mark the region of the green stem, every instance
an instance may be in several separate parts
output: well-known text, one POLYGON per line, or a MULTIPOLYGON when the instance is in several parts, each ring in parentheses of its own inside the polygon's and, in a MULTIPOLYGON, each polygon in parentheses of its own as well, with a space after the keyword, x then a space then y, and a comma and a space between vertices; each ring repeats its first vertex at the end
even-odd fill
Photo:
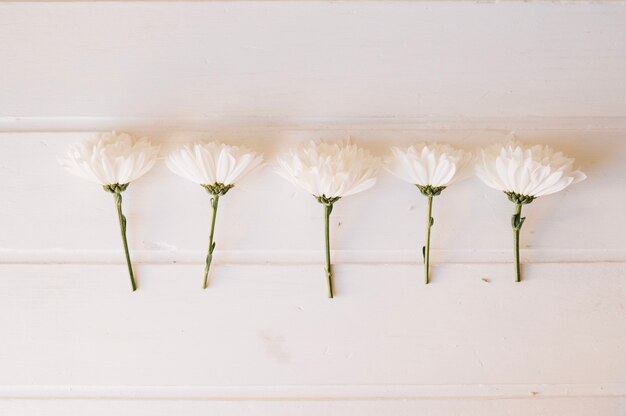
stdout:
POLYGON ((424 266, 425 282, 427 285, 430 281, 429 274, 430 252, 430 244, 431 228, 435 220, 432 217, 432 208, 433 196, 429 195, 428 197, 427 219, 426 230, 426 240, 423 254, 424 258, 424 266))
POLYGON ((122 212, 122 196, 120 192, 114 192, 114 196, 117 209, 118 216, 125 254, 127 265, 131 283, 132 291, 135 291, 137 288, 132 267, 127 240, 126 233, 126 219, 122 212))
POLYGON ((330 232, 329 228, 330 216, 333 208, 333 204, 324 204, 325 216, 325 242, 326 258, 325 269, 327 281, 328 297, 333 299, 333 290, 332 273, 330 255, 330 232))
POLYGON ((525 218, 521 217, 522 204, 515 204, 515 212, 512 218, 512 222, 514 237, 514 250, 515 256, 516 278, 516 282, 521 282, 520 250, 520 231, 523 224, 525 218))
POLYGON ((218 207, 219 199, 219 195, 217 194, 211 198, 212 216, 211 226, 210 231, 208 253, 206 259, 206 263, 205 267, 204 274, 203 288, 206 289, 208 282, 208 276, 212 260, 213 252, 215 248, 214 236, 214 232, 218 207))

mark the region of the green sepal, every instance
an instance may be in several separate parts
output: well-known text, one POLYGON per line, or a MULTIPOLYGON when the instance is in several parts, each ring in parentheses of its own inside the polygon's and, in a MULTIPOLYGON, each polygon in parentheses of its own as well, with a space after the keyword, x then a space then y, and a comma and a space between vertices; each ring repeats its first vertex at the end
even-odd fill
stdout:
MULTIPOLYGON (((214 196, 222 196, 226 194, 230 189, 234 187, 234 185, 232 184, 215 183, 213 184, 205 184, 201 185, 208 193, 214 196)), ((213 205, 213 200, 212 203, 213 205)))
POLYGON ((416 185, 416 186, 420 191, 422 194, 428 197, 436 196, 440 195, 443 190, 446 189, 446 186, 441 186, 437 187, 429 185, 424 186, 417 184, 416 185))
POLYGON ((323 194, 324 195, 318 196, 314 195, 317 201, 322 204, 328 206, 330 206, 330 208, 332 212, 332 207, 334 203, 338 201, 341 197, 328 197, 323 194))
POLYGON ((113 193, 120 193, 126 190, 129 185, 129 183, 122 184, 116 183, 117 184, 113 184, 103 185, 103 189, 108 192, 113 193))
POLYGON ((524 195, 513 192, 509 192, 505 191, 504 193, 505 193, 510 201, 516 204, 522 205, 527 204, 531 204, 529 203, 533 202, 536 197, 534 196, 524 195))

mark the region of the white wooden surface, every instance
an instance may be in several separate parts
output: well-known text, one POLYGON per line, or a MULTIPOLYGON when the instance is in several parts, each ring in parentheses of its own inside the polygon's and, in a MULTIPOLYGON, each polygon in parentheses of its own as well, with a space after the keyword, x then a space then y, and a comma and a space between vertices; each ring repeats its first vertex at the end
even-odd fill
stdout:
POLYGON ((0 45, 2 90, 0 105, 6 118, 109 117, 190 118, 222 122, 226 119, 270 118, 285 122, 314 119, 328 121, 350 118, 385 119, 507 117, 623 117, 626 98, 624 50, 626 46, 625 1, 575 2, 545 1, 526 2, 424 1, 352 1, 132 2, 0 2, 0 45))
POLYGON ((328 415, 626 415, 626 234, 624 184, 626 177, 626 8, 624 2, 361 2, 0 2, 0 271, 0 413, 10 415, 120 414, 328 415), (124 201, 140 290, 129 292, 112 198, 97 187, 62 172, 55 159, 70 143, 90 136, 94 131, 114 128, 147 134, 163 144, 164 153, 176 142, 203 135, 256 147, 270 158, 280 149, 313 138, 350 139, 384 156, 389 146, 424 139, 445 140, 469 149, 503 139, 514 128, 522 141, 551 143, 575 157, 590 179, 557 195, 540 199, 527 208, 523 233, 525 282, 514 284, 511 261, 510 201, 471 178, 452 187, 435 200, 433 285, 423 286, 418 250, 422 243, 424 200, 415 189, 383 173, 373 190, 339 202, 332 217, 337 299, 326 300, 321 265, 322 213, 318 204, 266 168, 230 192, 220 206, 215 264, 208 291, 200 288, 209 217, 208 196, 198 187, 170 174, 162 164, 127 190, 124 201))
MULTIPOLYGON (((323 210, 313 197, 295 188, 272 171, 271 160, 279 149, 313 137, 350 138, 382 156, 386 155, 391 144, 409 143, 425 138, 443 140, 471 149, 487 143, 506 140, 506 133, 498 131, 345 130, 291 131, 269 129, 262 131, 216 131, 205 133, 146 133, 162 144, 163 155, 176 141, 205 136, 246 144, 264 152, 271 164, 244 181, 224 198, 217 227, 218 250, 224 251, 230 262, 317 262, 323 239, 323 210)), ((68 174, 59 167, 57 160, 70 143, 90 137, 93 133, 0 133, 3 173, 0 182, 10 197, 3 202, 7 214, 0 216, 0 225, 5 231, 0 237, 7 261, 22 261, 26 258, 44 261, 120 261, 117 221, 112 197, 98 186, 68 174)), ((525 209, 524 242, 530 259, 541 261, 620 261, 626 258, 624 237, 626 226, 620 219, 625 203, 619 189, 625 177, 626 144, 624 131, 519 131, 518 138, 530 143, 540 141, 551 144, 578 158, 578 163, 590 178, 559 194, 537 200, 525 209)), ((124 195, 125 210, 129 219, 129 237, 140 258, 150 262, 202 261, 210 218, 209 197, 202 188, 171 174, 161 162, 153 171, 132 185, 124 195)), ((361 262, 416 262, 421 255, 416 252, 424 235, 425 200, 414 187, 381 171, 380 182, 372 190, 341 200, 333 213, 333 247, 347 260, 361 262)), ((451 187, 435 200, 436 225, 433 244, 441 260, 455 262, 474 262, 509 261, 511 245, 510 217, 514 208, 504 195, 472 178, 451 187)))

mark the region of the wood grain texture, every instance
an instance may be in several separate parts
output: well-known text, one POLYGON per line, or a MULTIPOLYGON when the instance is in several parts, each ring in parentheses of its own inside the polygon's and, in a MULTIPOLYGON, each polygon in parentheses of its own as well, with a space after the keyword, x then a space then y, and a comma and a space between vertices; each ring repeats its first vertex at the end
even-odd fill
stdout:
POLYGON ((172 414, 201 415, 207 414, 232 415, 265 415, 288 416, 295 414, 306 416, 316 416, 322 414, 332 416, 359 414, 391 414, 401 416, 411 416, 417 414, 429 416, 482 416, 488 414, 514 416, 539 415, 566 416, 574 414, 587 415, 622 415, 626 406, 624 400, 600 398, 570 398, 566 399, 534 399, 530 400, 514 399, 480 401, 474 400, 433 400, 417 401, 405 400, 392 402, 375 400, 369 402, 349 401, 308 402, 304 401, 286 402, 261 401, 253 402, 231 401, 227 402, 177 401, 43 401, 14 401, 0 402, 0 409, 9 414, 36 416, 44 413, 48 414, 87 413, 95 416, 115 414, 130 414, 140 416, 168 416, 172 414))
MULTIPOLYGON (((279 150, 312 138, 351 139, 383 157, 389 153, 389 146, 411 143, 421 139, 445 140, 469 149, 506 139, 506 134, 498 131, 363 131, 226 130, 181 135, 158 132, 146 133, 162 145, 163 155, 175 144, 196 137, 211 137, 248 145, 264 152, 269 164, 236 187, 223 199, 216 231, 217 250, 227 252, 223 258, 238 262, 312 262, 323 241, 323 211, 315 200, 272 172, 271 160, 279 150)), ((59 167, 57 160, 70 143, 90 137, 94 133, 1 133, 0 137, 1 167, 0 184, 8 195, 1 207, 0 262, 35 261, 83 261, 80 256, 100 262, 114 261, 120 245, 113 199, 98 186, 71 175, 59 167)), ((540 199, 527 207, 522 241, 531 261, 625 261, 626 223, 618 220, 626 204, 617 189, 621 188, 625 173, 622 162, 626 157, 625 131, 531 131, 517 133, 521 141, 549 143, 576 157, 589 179, 561 193, 540 199)), ((198 186, 173 175, 161 161, 154 170, 129 187, 124 196, 130 244, 140 260, 165 262, 202 260, 208 234, 210 211, 208 195, 198 186)), ((337 259, 361 262, 418 262, 423 233, 425 200, 414 187, 382 171, 377 186, 371 190, 340 201, 333 212, 332 225, 333 248, 342 251, 337 259)), ((510 217, 514 208, 505 196, 473 178, 454 185, 435 200, 433 248, 439 250, 433 261, 470 262, 508 261, 511 247, 510 217)))
POLYGON ((512 415, 533 409, 546 414, 568 414, 574 403, 580 404, 579 415, 594 402, 600 415, 621 414, 615 409, 623 409, 626 385, 624 298, 626 294, 625 264, 551 265, 528 265, 527 280, 521 284, 512 283, 510 265, 440 265, 431 286, 421 285, 418 266, 337 266, 336 274, 337 299, 325 299, 321 269, 317 266, 216 266, 209 290, 199 290, 202 265, 138 266, 139 292, 129 293, 123 266, 0 266, 1 325, 7 336, 1 347, 0 397, 13 400, 0 402, 0 408, 33 412, 58 408, 69 409, 115 409, 120 400, 132 400, 128 408, 154 409, 163 400, 176 400, 179 408, 230 413, 270 414, 292 408, 312 413, 325 408, 338 414, 351 408, 369 412, 422 410, 438 414, 455 411, 459 414, 498 414, 506 404, 524 402, 509 409, 512 415), (468 404, 467 399, 486 401, 468 404))
POLYGON ((626 9, 623 1, 580 2, 358 1, 138 1, 0 2, 0 313, 0 415, 89 415, 436 415, 491 416, 512 415, 621 416, 626 414, 626 234, 624 184, 626 177, 626 9), (550 143, 577 159, 589 180, 528 206, 522 236, 525 282, 513 284, 510 219, 512 207, 503 195, 472 179, 456 184, 435 200, 433 239, 433 284, 424 287, 420 262, 425 201, 413 187, 382 173, 376 188, 336 204, 332 225, 337 298, 326 300, 322 267, 322 212, 315 200, 272 173, 271 164, 240 184, 223 199, 216 233, 217 247, 209 290, 200 290, 209 219, 209 198, 200 188, 169 173, 162 163, 126 191, 124 204, 140 290, 129 292, 112 198, 100 188, 64 173, 55 160, 69 144, 110 128, 145 134, 162 144, 163 152, 191 137, 209 137, 256 148, 271 160, 280 149, 314 138, 349 139, 384 157, 389 147, 424 140, 447 141, 468 149, 503 140, 514 129, 522 141, 550 143))
POLYGON ((330 301, 324 297, 322 273, 318 266, 268 267, 223 266, 216 268, 208 291, 199 290, 202 266, 142 266, 137 269, 141 290, 130 294, 123 266, 2 266, 2 328, 12 335, 3 342, 1 385, 142 385, 185 386, 325 385, 552 384, 623 384, 626 365, 623 355, 625 326, 623 303, 625 292, 624 265, 528 265, 525 284, 512 283, 509 265, 483 266, 441 265, 431 286, 422 285, 415 266, 337 266, 337 299, 330 301), (603 278, 589 278, 596 273, 603 278))
MULTIPOLYGON (((170 174, 162 165, 130 187, 124 200, 140 291, 129 292, 111 198, 96 185, 71 177, 55 161, 69 143, 92 136, 92 132, 1 133, 2 185, 11 196, 1 205, 0 326, 10 335, 0 351, 0 410, 25 415, 66 410, 92 413, 125 410, 158 414, 176 409, 194 414, 277 414, 293 412, 363 413, 490 414, 584 414, 593 407, 599 415, 619 415, 624 406, 626 364, 621 353, 626 345, 623 222, 614 220, 624 208, 623 198, 614 191, 623 182, 626 147, 623 130, 519 130, 521 140, 548 142, 577 157, 590 179, 565 192, 534 202, 526 211, 528 222, 524 229, 525 282, 513 284, 509 217, 511 205, 504 196, 471 179, 450 188, 436 206, 434 284, 425 287, 418 264, 424 201, 414 188, 383 173, 375 189, 338 203, 333 224, 337 299, 326 300, 321 262, 322 214, 313 198, 293 188, 266 167, 227 195, 218 221, 216 262, 208 291, 200 290, 203 254, 208 227, 208 200, 202 189, 170 174)), ((381 129, 222 128, 204 132, 143 131, 167 150, 180 141, 205 136, 249 144, 272 158, 279 149, 313 138, 350 139, 383 156, 391 144, 409 143, 424 138, 448 141, 467 148, 505 139, 505 130, 428 130, 398 128, 381 129)))
POLYGON ((257 117, 285 122, 295 119, 333 120, 351 118, 383 119, 505 117, 624 117, 626 86, 622 81, 626 66, 626 9, 622 2, 552 2, 396 1, 302 2, 296 1, 260 2, 138 2, 0 2, 0 44, 2 91, 0 95, 0 114, 4 117, 129 117, 223 119, 257 117))

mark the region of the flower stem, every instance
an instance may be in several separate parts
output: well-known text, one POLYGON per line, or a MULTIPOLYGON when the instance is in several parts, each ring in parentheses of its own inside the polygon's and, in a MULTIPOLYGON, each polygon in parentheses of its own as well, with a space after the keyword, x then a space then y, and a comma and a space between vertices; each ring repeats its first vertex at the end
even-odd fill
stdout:
POLYGON ((428 200, 427 216, 426 235, 426 240, 425 245, 423 249, 425 282, 427 285, 430 281, 429 276, 430 250, 430 244, 431 228, 434 223, 434 219, 432 217, 432 209, 433 195, 427 196, 428 200))
POLYGON ((325 269, 327 281, 328 298, 333 298, 333 290, 332 273, 330 255, 330 232, 329 227, 330 217, 333 207, 333 203, 329 204, 324 204, 325 216, 325 246, 326 258, 325 269))
POLYGON ((210 231, 208 253, 206 259, 206 263, 204 273, 203 288, 206 289, 208 282, 208 276, 212 260, 213 252, 215 248, 214 235, 214 231, 217 213, 219 200, 219 194, 215 194, 211 199, 212 214, 212 218, 210 231))
POLYGON ((128 246, 126 234, 126 218, 122 212, 122 197, 121 192, 117 191, 113 193, 117 209, 118 216, 125 254, 127 265, 131 283, 132 291, 136 291, 137 288, 132 267, 128 246))
POLYGON ((512 218, 512 223, 514 238, 514 252, 515 256, 516 278, 516 282, 521 282, 521 277, 520 254, 520 231, 523 224, 525 218, 521 217, 522 204, 515 203, 515 212, 512 218))

